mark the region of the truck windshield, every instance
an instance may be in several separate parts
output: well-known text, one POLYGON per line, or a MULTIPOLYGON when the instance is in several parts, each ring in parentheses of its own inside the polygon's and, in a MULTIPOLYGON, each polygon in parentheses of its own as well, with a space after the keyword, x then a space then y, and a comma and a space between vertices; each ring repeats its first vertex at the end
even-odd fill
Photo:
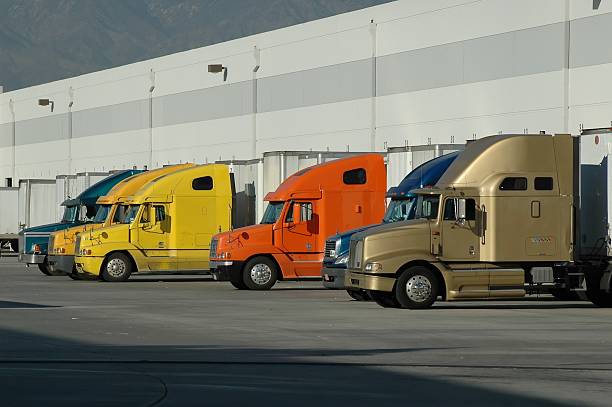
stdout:
POLYGON ((265 211, 262 219, 260 224, 274 224, 279 218, 281 214, 285 202, 270 202, 267 207, 265 211))
POLYGON ((392 199, 386 211, 385 215, 383 219, 383 223, 390 223, 407 220, 414 219, 416 210, 415 204, 417 199, 413 197, 405 199, 392 199))
POLYGON ((64 212, 61 222, 64 223, 72 223, 76 221, 77 220, 77 216, 79 212, 79 206, 66 206, 64 212))
POLYGON ((130 205, 126 212, 124 217, 121 222, 121 223, 126 224, 131 224, 134 220, 138 212, 140 205, 130 205))
POLYGON ((105 222, 108 216, 111 209, 111 205, 100 205, 96 214, 93 220, 94 223, 101 223, 105 222))
POLYGON ((419 195, 416 205, 416 219, 436 219, 438 215, 438 212, 440 197, 439 195, 419 195))

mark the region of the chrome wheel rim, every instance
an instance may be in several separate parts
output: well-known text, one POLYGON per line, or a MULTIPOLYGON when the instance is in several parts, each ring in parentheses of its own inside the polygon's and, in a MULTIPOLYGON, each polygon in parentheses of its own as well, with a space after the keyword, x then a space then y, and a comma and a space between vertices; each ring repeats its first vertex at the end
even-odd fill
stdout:
POLYGON ((124 261, 116 258, 115 259, 111 259, 107 264, 106 268, 109 275, 113 277, 120 277, 124 275, 127 269, 127 266, 124 261))
POLYGON ((432 291, 432 285, 430 280, 426 277, 422 275, 415 275, 408 280, 406 284, 406 293, 408 297, 411 301, 420 303, 425 301, 429 299, 431 295, 432 291))
POLYGON ((264 264, 257 264, 251 268, 250 272, 250 276, 253 282, 259 285, 264 285, 268 283, 271 279, 272 275, 272 270, 268 265, 264 264))

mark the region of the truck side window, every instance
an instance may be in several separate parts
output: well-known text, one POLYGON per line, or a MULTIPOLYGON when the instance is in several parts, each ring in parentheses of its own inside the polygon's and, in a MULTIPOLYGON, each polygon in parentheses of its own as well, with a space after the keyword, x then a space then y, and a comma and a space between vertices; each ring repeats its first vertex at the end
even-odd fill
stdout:
POLYGON ((303 222, 307 221, 311 221, 313 218, 313 214, 312 203, 308 202, 306 203, 300 203, 300 220, 303 222))
POLYGON ((166 218, 165 211, 165 207, 163 206, 155 206, 155 214, 156 222, 161 222, 165 220, 166 218))
POLYGON ((147 205, 145 205, 142 211, 141 220, 140 218, 140 223, 148 223, 150 222, 149 215, 150 207, 147 205))
POLYGON ((448 220, 455 220, 455 210, 454 199, 452 198, 447 198, 445 202, 444 212, 443 216, 443 220, 447 221, 448 220))
POLYGON ((499 187, 500 190, 504 190, 523 191, 527 190, 527 178, 523 177, 506 177, 502 182, 499 187))
POLYGON ((553 186, 554 182, 552 177, 535 177, 534 184, 535 191, 536 190, 553 190, 553 186))
POLYGON ((207 176, 203 177, 197 178, 192 181, 192 188, 195 190, 212 190, 213 188, 213 178, 210 176, 207 176))
POLYGON ((285 223, 290 223, 294 222, 294 214, 293 216, 294 210, 294 206, 295 206, 293 202, 290 202, 289 207, 287 211, 285 219, 285 223))
MULTIPOLYGON (((443 216, 443 220, 447 221, 448 220, 455 221, 455 200, 452 198, 447 198, 445 202, 444 212, 443 216)), ((476 219, 476 204, 474 199, 466 199, 466 220, 470 221, 476 219)))
POLYGON ((367 182, 366 170, 362 168, 358 168, 344 172, 343 177, 343 182, 348 185, 361 185, 367 182))

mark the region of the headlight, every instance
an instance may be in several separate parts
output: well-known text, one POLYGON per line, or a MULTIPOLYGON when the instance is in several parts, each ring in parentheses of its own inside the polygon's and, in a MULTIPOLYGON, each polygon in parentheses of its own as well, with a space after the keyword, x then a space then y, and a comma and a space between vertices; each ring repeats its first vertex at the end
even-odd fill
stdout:
POLYGON ((334 263, 335 264, 347 264, 349 256, 349 254, 348 253, 344 253, 346 254, 342 255, 335 260, 334 263))
POLYGON ((367 263, 365 267, 365 271, 370 272, 381 272, 383 269, 382 265, 379 263, 367 263))

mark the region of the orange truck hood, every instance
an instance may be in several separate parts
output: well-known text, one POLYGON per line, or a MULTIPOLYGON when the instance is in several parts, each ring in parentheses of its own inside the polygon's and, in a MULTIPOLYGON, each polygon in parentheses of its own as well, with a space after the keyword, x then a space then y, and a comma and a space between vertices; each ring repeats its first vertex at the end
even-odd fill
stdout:
POLYGON ((272 245, 273 224, 257 224, 218 234, 214 236, 214 239, 218 239, 217 249, 217 253, 243 248, 247 246, 251 246, 272 245))

